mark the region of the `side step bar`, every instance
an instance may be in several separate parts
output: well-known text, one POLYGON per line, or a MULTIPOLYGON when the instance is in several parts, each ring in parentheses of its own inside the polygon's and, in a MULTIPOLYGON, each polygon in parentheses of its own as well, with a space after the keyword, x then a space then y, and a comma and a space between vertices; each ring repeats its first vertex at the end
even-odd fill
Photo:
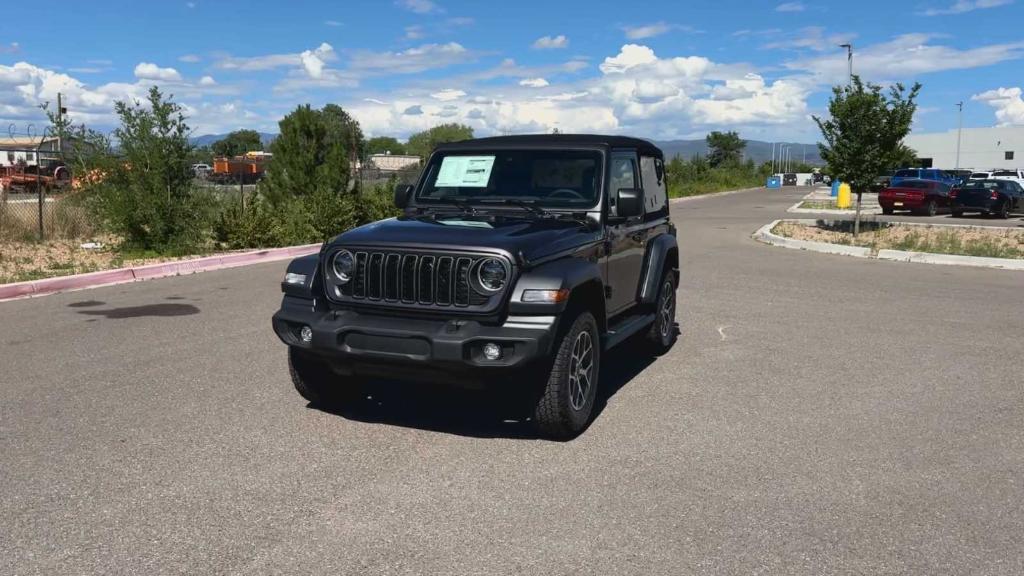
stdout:
POLYGON ((603 348, 606 350, 618 345, 631 336, 648 327, 656 320, 656 313, 649 314, 640 314, 624 318, 613 325, 603 337, 603 348))

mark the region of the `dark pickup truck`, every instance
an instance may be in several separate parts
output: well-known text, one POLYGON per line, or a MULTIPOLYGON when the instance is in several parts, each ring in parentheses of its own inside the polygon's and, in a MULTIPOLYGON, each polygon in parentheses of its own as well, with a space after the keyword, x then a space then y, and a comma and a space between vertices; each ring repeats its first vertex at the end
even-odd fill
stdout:
POLYGON ((953 216, 960 217, 966 212, 975 212, 985 215, 995 215, 1004 219, 1008 218, 1012 212, 1024 211, 1024 188, 1015 181, 988 179, 986 180, 971 180, 950 192, 952 203, 951 209, 953 216))
POLYGON ((404 215, 353 229, 324 244, 319 254, 294 260, 287 269, 282 306, 272 319, 275 332, 288 347, 291 376, 298 392, 315 405, 343 401, 345 392, 383 377, 491 387, 511 387, 531 400, 533 422, 545 436, 564 438, 579 434, 591 420, 596 399, 602 356, 631 336, 643 334, 653 354, 666 351, 676 340, 675 316, 679 261, 675 226, 670 222, 663 153, 648 141, 618 136, 551 135, 495 137, 441 145, 432 154, 415 186, 398 186, 394 198, 404 215))

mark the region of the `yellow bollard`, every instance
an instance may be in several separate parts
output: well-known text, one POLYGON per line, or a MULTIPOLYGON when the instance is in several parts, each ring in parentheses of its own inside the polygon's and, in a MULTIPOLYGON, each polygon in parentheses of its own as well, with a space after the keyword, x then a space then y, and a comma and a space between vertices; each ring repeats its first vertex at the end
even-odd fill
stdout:
POLYGON ((851 207, 851 191, 850 186, 846 183, 841 183, 838 190, 837 207, 840 209, 846 209, 851 207))

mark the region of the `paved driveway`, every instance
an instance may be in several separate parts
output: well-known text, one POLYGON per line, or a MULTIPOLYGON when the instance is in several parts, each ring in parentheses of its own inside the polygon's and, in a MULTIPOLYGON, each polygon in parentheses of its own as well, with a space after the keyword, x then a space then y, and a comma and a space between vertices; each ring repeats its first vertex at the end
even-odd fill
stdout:
POLYGON ((699 199, 672 206, 681 232, 683 279, 678 303, 682 337, 672 352, 654 361, 631 348, 604 359, 607 405, 587 433, 568 444, 538 440, 500 404, 486 397, 389 385, 364 403, 337 414, 311 409, 290 389, 283 348, 269 330, 284 264, 271 264, 0 304, 0 574, 724 574, 921 573, 1021 574, 1024 565, 1024 273, 865 260, 782 249, 753 242, 749 234, 796 202, 802 193, 786 189, 699 199))

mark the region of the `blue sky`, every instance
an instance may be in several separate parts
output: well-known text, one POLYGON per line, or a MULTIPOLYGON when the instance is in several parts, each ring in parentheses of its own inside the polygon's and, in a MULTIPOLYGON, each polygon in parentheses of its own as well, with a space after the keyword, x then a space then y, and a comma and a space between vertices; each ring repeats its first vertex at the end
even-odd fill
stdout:
POLYGON ((924 83, 915 131, 939 131, 956 127, 956 101, 964 101, 964 126, 1023 124, 1024 5, 1013 0, 952 0, 825 2, 820 0, 691 2, 652 0, 641 2, 470 2, 451 0, 381 0, 376 2, 175 0, 158 2, 97 1, 57 3, 9 3, 0 19, 0 127, 40 122, 37 104, 65 92, 73 119, 104 130, 114 126, 113 101, 140 98, 155 83, 185 106, 196 134, 219 133, 243 127, 275 132, 277 121, 297 104, 337 102, 357 116, 367 134, 401 136, 445 121, 472 124, 478 135, 551 131, 623 133, 657 139, 702 137, 709 130, 735 129, 747 138, 814 142, 818 136, 810 115, 823 113, 831 85, 846 81, 846 56, 837 44, 853 42, 855 72, 876 83, 924 83))

